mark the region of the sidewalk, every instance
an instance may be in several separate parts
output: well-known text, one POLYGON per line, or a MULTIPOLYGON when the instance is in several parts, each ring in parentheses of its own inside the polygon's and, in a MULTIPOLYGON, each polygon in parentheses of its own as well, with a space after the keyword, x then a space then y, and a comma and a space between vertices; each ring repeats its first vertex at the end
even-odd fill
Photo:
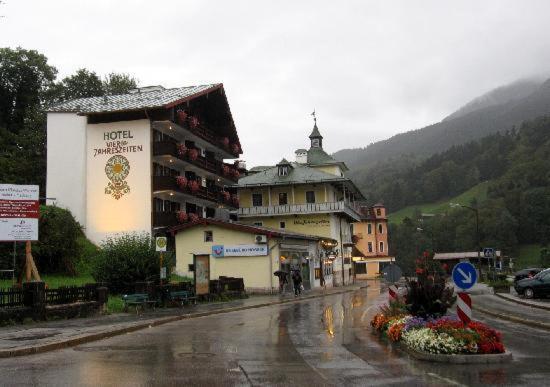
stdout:
POLYGON ((520 323, 534 327, 550 330, 550 310, 540 308, 521 304, 512 299, 506 298, 500 295, 481 294, 472 296, 472 305, 474 312, 477 310, 497 318, 520 323))
POLYGON ((132 313, 120 313, 94 317, 43 322, 0 328, 0 358, 26 355, 54 350, 77 345, 142 329, 184 319, 200 317, 217 314, 281 304, 344 293, 357 290, 366 285, 358 282, 358 284, 324 290, 315 290, 306 292, 302 296, 295 298, 293 294, 278 295, 254 296, 245 299, 226 302, 203 304, 181 308, 163 308, 147 311, 139 315, 132 313))

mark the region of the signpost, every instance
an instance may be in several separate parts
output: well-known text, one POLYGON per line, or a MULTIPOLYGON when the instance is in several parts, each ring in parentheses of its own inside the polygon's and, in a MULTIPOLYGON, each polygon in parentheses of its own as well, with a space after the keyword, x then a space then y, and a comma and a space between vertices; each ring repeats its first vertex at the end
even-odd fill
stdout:
POLYGON ((155 247, 157 252, 160 252, 160 285, 162 285, 163 279, 165 279, 167 275, 166 271, 166 267, 163 266, 163 253, 166 252, 167 248, 167 237, 156 237, 155 242, 155 247))
POLYGON ((457 305, 457 314, 458 316, 464 324, 468 324, 471 320, 472 314, 472 305, 470 296, 463 291, 473 287, 477 281, 477 273, 475 268, 470 262, 460 262, 453 268, 452 275, 453 280, 457 287, 463 290, 462 292, 458 292, 457 305))
MULTIPOLYGON (((25 266, 26 280, 29 282, 34 275, 36 280, 41 280, 32 256, 31 245, 31 241, 38 241, 39 203, 39 186, 35 185, 24 185, 0 184, 0 241, 13 241, 14 245, 12 279, 15 281, 16 252, 16 241, 26 241, 26 257, 25 266)), ((21 283, 22 277, 19 278, 21 283)))
POLYGON ((383 272, 385 281, 391 284, 388 289, 389 293, 389 302, 397 301, 398 297, 398 292, 396 282, 398 282, 402 275, 402 271, 398 265, 391 264, 387 266, 381 271, 383 272))

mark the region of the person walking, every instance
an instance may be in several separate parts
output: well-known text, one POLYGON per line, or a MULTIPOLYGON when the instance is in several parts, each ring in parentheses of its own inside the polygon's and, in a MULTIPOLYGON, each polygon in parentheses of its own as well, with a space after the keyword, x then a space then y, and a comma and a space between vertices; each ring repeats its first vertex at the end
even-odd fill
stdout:
POLYGON ((294 289, 295 297, 296 297, 301 294, 302 278, 301 274, 299 270, 294 270, 296 271, 293 271, 292 277, 294 289))
POLYGON ((278 277, 279 283, 279 293, 283 295, 284 291, 285 286, 288 282, 287 277, 287 273, 281 270, 279 270, 275 272, 274 275, 278 277))

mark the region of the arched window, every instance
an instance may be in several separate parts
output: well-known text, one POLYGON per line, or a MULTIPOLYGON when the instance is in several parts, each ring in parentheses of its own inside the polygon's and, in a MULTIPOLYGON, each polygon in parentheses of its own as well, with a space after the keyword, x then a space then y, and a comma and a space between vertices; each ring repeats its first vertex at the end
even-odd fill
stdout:
POLYGON ((380 222, 378 225, 378 232, 379 234, 383 234, 383 226, 380 222))
POLYGON ((379 244, 379 252, 384 252, 384 242, 380 241, 379 244))

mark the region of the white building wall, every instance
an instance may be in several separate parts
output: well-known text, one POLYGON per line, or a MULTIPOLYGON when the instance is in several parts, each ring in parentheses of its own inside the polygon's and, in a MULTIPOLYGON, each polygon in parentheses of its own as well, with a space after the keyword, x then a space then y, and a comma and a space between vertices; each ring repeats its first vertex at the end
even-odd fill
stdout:
POLYGON ((48 204, 54 204, 62 208, 69 209, 82 226, 86 226, 86 126, 87 118, 73 113, 48 113, 47 118, 47 169, 46 194, 48 198, 55 198, 55 200, 48 200, 48 204))
POLYGON ((137 120, 87 125, 87 166, 86 170, 87 182, 87 211, 86 234, 93 242, 98 243, 115 234, 137 232, 151 233, 151 132, 149 120, 137 120), (115 183, 112 173, 110 179, 106 170, 112 170, 112 163, 107 167, 108 161, 115 156, 123 156, 124 170, 128 172, 126 178, 117 181, 129 190, 120 190, 109 188, 109 183, 115 183))

